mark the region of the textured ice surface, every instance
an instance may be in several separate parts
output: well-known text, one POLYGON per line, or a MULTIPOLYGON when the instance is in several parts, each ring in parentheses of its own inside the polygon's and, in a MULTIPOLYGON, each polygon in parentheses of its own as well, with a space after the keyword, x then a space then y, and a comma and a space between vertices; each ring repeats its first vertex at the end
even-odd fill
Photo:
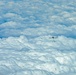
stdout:
POLYGON ((76 75, 76 0, 0 0, 0 75, 76 75))

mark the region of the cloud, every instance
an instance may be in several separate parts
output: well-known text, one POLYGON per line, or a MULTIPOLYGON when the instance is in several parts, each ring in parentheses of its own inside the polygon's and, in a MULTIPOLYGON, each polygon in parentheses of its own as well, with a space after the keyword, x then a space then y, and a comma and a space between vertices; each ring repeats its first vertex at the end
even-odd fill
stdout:
MULTIPOLYGON (((75 5, 74 7, 75 4, 72 3, 73 1, 70 2, 69 0, 68 4, 63 3, 59 5, 59 4, 54 3, 50 2, 47 1, 47 2, 40 0, 42 1, 36 1, 38 0, 34 1, 34 0, 29 2, 27 1, 16 1, 16 2, 12 0, 11 1, 7 1, 3 0, 5 1, 1 1, 0 9, 2 12, 0 14, 1 14, 0 17, 1 15, 0 22, 0 29, 2 29, 4 30, 0 30, 0 31, 0 36, 8 37, 7 35, 11 34, 9 33, 10 34, 5 34, 5 32, 9 32, 8 29, 9 31, 9 27, 11 32, 13 28, 13 32, 15 31, 14 29, 16 29, 16 31, 20 31, 20 34, 17 35, 16 33, 17 37, 18 36, 22 34, 25 35, 27 35, 28 32, 35 30, 37 34, 37 35, 46 34, 48 33, 49 34, 53 32, 54 35, 54 32, 57 36, 57 34, 66 36, 66 35, 70 36, 73 35, 75 38, 75 33, 73 33, 76 31, 74 28, 74 32, 69 30, 68 29, 69 27, 74 25, 74 27, 76 23, 75 18, 75 7, 74 9, 75 5), (45 29, 47 26, 48 28, 45 31, 45 29), (37 30, 34 29, 36 26, 37 30), (49 27, 53 27, 53 29, 51 28, 49 27), (41 33, 39 32, 37 31, 41 31, 41 33), (68 34, 68 33, 72 33, 72 34, 68 34), (1 33, 4 33, 4 35, 2 34, 1 33), (65 29, 66 27, 67 29, 65 29)), ((14 33, 12 34, 10 35, 13 36, 16 34, 14 33)), ((29 34, 33 35, 32 31, 31 33, 29 34)))
POLYGON ((2 63, 3 62, 5 63, 0 64, 1 65, 5 65, 4 68, 2 69, 7 73, 9 72, 7 72, 10 67, 11 67, 10 71, 11 73, 16 70, 17 70, 16 74, 18 73, 22 74, 22 73, 24 74, 28 72, 29 74, 30 75, 32 72, 32 74, 36 73, 37 75, 37 73, 41 74, 41 75, 45 73, 45 75, 50 74, 65 74, 71 72, 69 73, 73 72, 74 73, 76 69, 75 68, 76 61, 75 57, 76 57, 75 51, 76 47, 76 39, 69 38, 62 36, 57 37, 53 38, 49 35, 50 36, 41 36, 36 38, 28 39, 28 38, 24 36, 16 37, 12 37, 4 38, 0 39, 0 55, 2 55, 0 59, 2 63), (5 67, 6 66, 8 67, 6 69, 5 67), (9 58, 8 60, 7 62, 7 58, 9 58), (19 71, 22 70, 24 71, 19 71))
POLYGON ((76 5, 76 1, 74 0, 34 0, 28 1, 30 0, 0 0, 0 40, 0 75, 27 75, 64 75, 71 75, 76 74, 76 11, 75 9, 76 5))

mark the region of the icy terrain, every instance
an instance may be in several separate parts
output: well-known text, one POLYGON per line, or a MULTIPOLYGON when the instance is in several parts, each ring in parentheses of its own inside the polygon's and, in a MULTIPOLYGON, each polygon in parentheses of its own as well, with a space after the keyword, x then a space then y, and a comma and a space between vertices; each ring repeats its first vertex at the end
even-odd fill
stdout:
POLYGON ((0 75, 76 75, 76 0, 0 0, 0 75))

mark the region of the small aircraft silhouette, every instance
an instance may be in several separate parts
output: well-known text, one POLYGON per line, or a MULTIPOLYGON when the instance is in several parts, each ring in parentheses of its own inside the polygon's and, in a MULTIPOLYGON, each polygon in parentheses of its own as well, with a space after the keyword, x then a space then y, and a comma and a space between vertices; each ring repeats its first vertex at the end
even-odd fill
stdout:
POLYGON ((56 39, 58 37, 56 36, 51 36, 50 39, 56 39))
POLYGON ((52 36, 53 39, 56 37, 52 36))

